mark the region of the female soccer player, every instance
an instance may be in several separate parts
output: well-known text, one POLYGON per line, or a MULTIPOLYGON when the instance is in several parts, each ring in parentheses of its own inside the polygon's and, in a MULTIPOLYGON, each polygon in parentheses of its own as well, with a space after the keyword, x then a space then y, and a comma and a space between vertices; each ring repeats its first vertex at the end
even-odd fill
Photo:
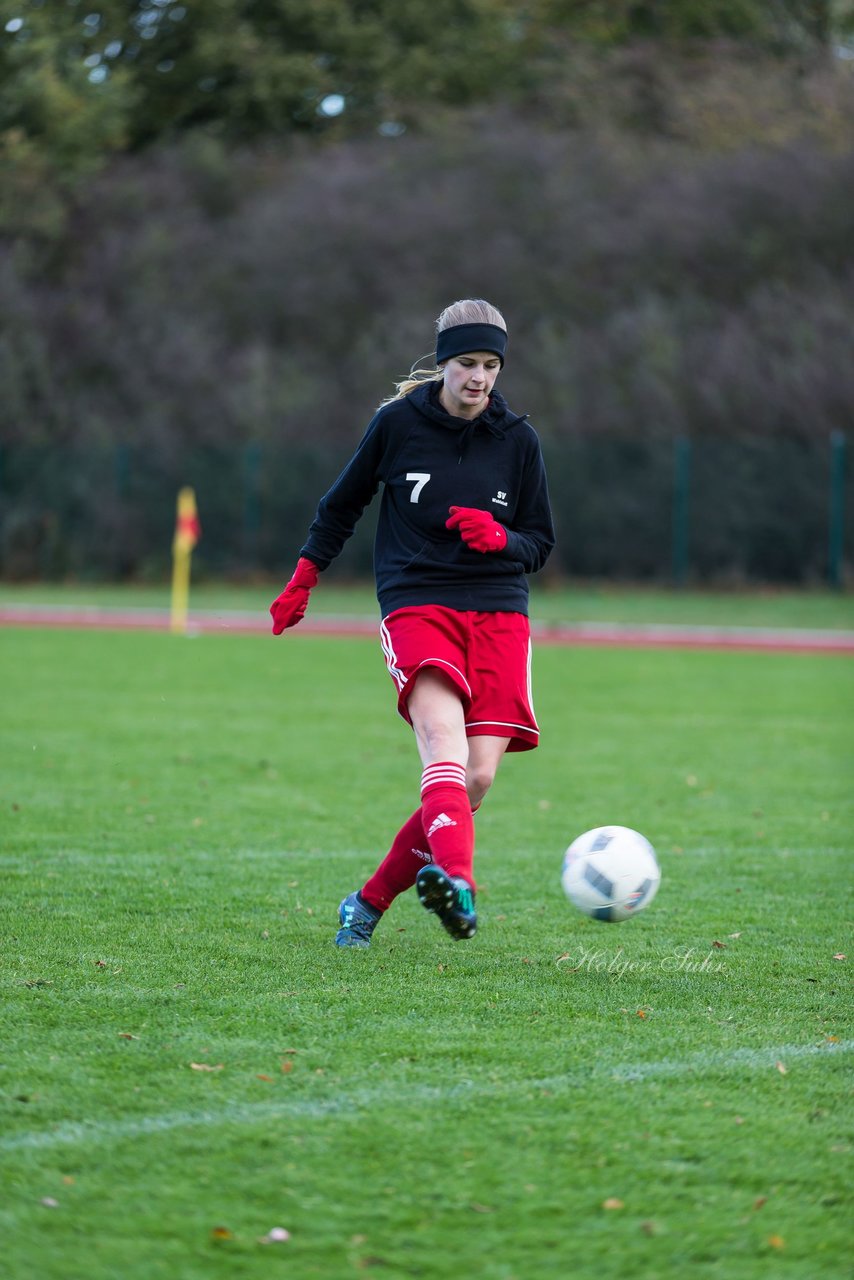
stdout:
POLYGON ((527 575, 542 568, 555 542, 541 447, 526 417, 513 414, 494 385, 505 360, 507 329, 502 313, 484 300, 461 300, 447 307, 437 319, 436 370, 414 372, 375 413, 352 459, 321 501, 292 578, 270 609, 276 636, 302 619, 319 574, 337 556, 381 483, 384 487, 374 549, 376 587, 382 614, 381 639, 388 669, 396 687, 398 712, 413 727, 421 760, 421 803, 396 834, 389 852, 363 887, 342 900, 336 942, 339 947, 367 947, 377 924, 396 896, 415 884, 420 901, 456 940, 476 933, 473 815, 492 783, 504 752, 536 748, 539 734, 531 702, 527 575))

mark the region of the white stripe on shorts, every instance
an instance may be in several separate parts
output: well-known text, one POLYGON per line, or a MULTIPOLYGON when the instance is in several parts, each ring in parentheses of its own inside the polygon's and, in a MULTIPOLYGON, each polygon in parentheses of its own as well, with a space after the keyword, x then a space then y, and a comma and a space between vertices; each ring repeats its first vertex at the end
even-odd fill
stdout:
POLYGON ((396 656, 390 634, 383 619, 380 625, 380 634, 382 647, 388 670, 400 692, 408 681, 403 672, 396 664, 396 656))
POLYGON ((484 721, 467 721, 465 727, 467 728, 490 726, 495 726, 497 731, 495 736, 513 736, 512 734, 506 735, 500 732, 501 729, 516 730, 520 730, 538 736, 540 731, 536 725, 488 720, 484 721))
POLYGON ((527 664, 527 684, 528 706, 531 716, 534 722, 534 726, 537 732, 539 731, 533 704, 532 681, 532 642, 530 637, 528 641, 527 664))

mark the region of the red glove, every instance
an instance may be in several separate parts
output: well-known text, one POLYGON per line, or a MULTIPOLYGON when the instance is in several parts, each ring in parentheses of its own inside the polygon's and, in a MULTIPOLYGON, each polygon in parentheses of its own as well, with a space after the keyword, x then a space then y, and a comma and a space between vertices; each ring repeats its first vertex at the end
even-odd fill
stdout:
POLYGON ((277 635, 300 622, 305 614, 311 589, 317 585, 319 571, 316 564, 302 556, 291 579, 283 591, 272 604, 269 611, 273 619, 272 633, 277 635))
POLYGON ((446 528, 458 529, 462 538, 471 549, 484 553, 503 550, 507 542, 507 533, 504 527, 494 519, 490 512, 474 508, 450 506, 450 517, 446 522, 446 528))

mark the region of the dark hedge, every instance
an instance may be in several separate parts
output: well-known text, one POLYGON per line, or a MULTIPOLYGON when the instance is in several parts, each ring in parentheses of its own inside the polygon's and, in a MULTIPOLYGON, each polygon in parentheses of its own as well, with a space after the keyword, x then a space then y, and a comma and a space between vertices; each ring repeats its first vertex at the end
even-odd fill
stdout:
MULTIPOLYGON (((807 583, 827 575, 831 434, 851 434, 854 399, 854 150, 795 143, 700 153, 675 141, 559 129, 509 114, 476 113, 433 135, 230 152, 208 137, 119 162, 80 195, 66 233, 53 244, 0 240, 0 576, 140 577, 165 572, 177 486, 191 482, 198 491, 204 527, 200 571, 286 573, 319 497, 355 445, 375 406, 432 342, 432 320, 446 302, 464 295, 487 295, 506 311, 512 335, 502 387, 514 409, 529 412, 547 451, 561 544, 552 572, 664 579, 674 571, 674 441, 692 442, 688 573, 698 582, 731 577, 807 583)), ((366 571, 370 538, 367 530, 342 563, 341 572, 366 571)), ((849 479, 844 560, 853 559, 849 479)))

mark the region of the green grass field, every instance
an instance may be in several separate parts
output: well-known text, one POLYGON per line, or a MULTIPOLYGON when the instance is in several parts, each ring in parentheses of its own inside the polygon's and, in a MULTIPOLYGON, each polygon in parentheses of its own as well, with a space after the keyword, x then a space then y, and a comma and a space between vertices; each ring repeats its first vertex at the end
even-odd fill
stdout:
POLYGON ((5 689, 1 725, 0 860, 3 881, 0 1272, 12 1280, 211 1280, 236 1277, 482 1277, 489 1280, 842 1277, 851 1251, 850 966, 854 664, 846 657, 542 647, 534 663, 542 749, 508 759, 477 820, 480 932, 470 943, 452 943, 409 893, 382 922, 370 952, 338 952, 332 944, 338 900, 363 881, 416 801, 420 768, 376 645, 368 640, 68 632, 0 630, 5 689), (639 827, 659 849, 663 884, 649 912, 624 925, 606 926, 577 915, 559 889, 560 855, 575 834, 606 821, 639 827), (288 1242, 267 1242, 274 1226, 290 1232, 288 1242))

